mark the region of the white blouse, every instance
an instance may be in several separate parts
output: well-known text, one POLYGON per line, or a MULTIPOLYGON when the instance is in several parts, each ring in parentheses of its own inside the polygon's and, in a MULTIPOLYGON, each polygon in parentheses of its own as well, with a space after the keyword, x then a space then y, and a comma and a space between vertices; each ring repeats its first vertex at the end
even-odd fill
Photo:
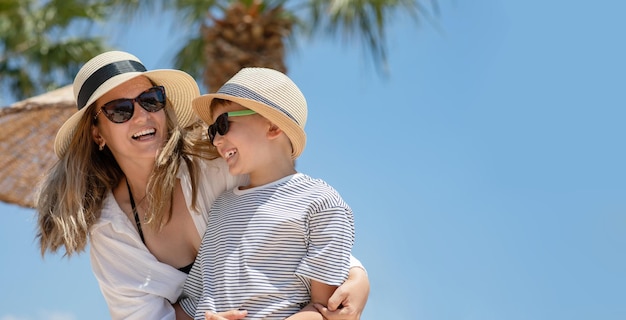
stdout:
MULTIPOLYGON (((107 303, 113 319, 175 319, 175 314, 171 304, 177 301, 187 275, 172 266, 158 261, 142 242, 133 224, 120 208, 110 191, 104 202, 100 218, 90 230, 90 252, 92 269, 107 303)), ((182 163, 178 174, 189 211, 201 237, 206 227, 208 209, 218 195, 227 190, 246 183, 245 177, 233 177, 228 172, 228 168, 222 158, 210 161, 198 161, 200 171, 197 196, 197 213, 191 209, 191 180, 186 164, 182 163)))

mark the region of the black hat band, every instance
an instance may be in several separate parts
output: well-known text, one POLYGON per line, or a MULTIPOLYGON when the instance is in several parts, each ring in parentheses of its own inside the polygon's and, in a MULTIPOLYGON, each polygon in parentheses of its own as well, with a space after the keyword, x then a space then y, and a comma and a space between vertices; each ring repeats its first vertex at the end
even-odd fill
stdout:
POLYGON ((106 81, 113 77, 124 73, 133 72, 145 72, 146 70, 145 66, 138 61, 130 60, 125 60, 123 61, 119 61, 108 64, 102 67, 90 75, 84 83, 81 88, 77 98, 77 104, 78 110, 84 108, 92 94, 106 81))

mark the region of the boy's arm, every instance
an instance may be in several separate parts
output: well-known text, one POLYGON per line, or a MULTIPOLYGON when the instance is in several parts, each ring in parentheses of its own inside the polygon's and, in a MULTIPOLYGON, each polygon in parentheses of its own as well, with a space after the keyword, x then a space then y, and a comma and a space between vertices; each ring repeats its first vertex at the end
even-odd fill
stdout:
POLYGON ((339 319, 348 320, 359 320, 367 302, 370 289, 369 279, 365 270, 359 267, 351 267, 348 279, 336 290, 328 301, 327 308, 324 303, 314 305, 317 309, 326 319, 331 320, 339 319), (338 308, 341 304, 342 308, 338 308))
POLYGON ((321 304, 325 305, 334 292, 337 288, 337 286, 333 286, 322 283, 311 279, 311 302, 307 305, 301 310, 297 313, 285 319, 288 320, 323 320, 324 318, 320 312, 314 307, 314 304, 321 304))

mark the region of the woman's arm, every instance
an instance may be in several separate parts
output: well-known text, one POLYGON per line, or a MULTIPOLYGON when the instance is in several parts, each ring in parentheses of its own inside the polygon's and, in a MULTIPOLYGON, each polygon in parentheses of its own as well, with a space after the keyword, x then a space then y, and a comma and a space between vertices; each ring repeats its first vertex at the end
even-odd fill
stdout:
POLYGON ((327 308, 320 304, 314 305, 321 314, 328 320, 359 320, 362 313, 369 295, 370 286, 368 277, 366 271, 361 267, 351 267, 348 279, 339 287, 335 291, 328 301, 327 308), (342 308, 338 308, 341 304, 342 308))
MULTIPOLYGON (((320 304, 312 304, 327 320, 350 319, 359 319, 367 301, 369 293, 369 280, 367 274, 363 268, 354 266, 350 270, 349 277, 340 287, 336 289, 333 295, 328 299, 328 309, 320 304), (344 307, 341 309, 336 309, 340 304, 344 307)), ((231 310, 232 311, 217 314, 213 314, 208 311, 204 320, 231 320, 240 319, 246 316, 247 312, 243 311, 231 310)), ((310 304, 302 310, 305 311, 312 311, 310 304)))
MULTIPOLYGON (((205 320, 234 320, 243 319, 248 313, 244 310, 232 310, 218 313, 214 313, 207 311, 205 314, 205 320)), ((176 312, 176 320, 193 320, 193 318, 186 314, 180 305, 177 303, 173 305, 176 312)))
POLYGON ((212 313, 208 311, 205 314, 205 320, 235 320, 242 319, 247 315, 247 311, 243 310, 232 310, 230 311, 222 312, 215 314, 217 313, 212 313))

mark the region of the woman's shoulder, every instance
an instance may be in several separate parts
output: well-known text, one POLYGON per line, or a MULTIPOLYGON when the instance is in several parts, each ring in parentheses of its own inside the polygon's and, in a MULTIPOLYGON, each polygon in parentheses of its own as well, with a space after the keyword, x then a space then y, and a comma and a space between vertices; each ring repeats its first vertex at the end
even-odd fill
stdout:
POLYGON ((119 229, 123 226, 126 227, 129 223, 128 219, 125 214, 120 207, 111 191, 109 191, 103 200, 102 207, 100 211, 100 217, 96 222, 91 228, 90 232, 97 232, 105 226, 110 225, 115 229, 119 229))
POLYGON ((229 173, 229 169, 226 162, 222 157, 210 160, 206 159, 198 159, 200 179, 199 180, 201 184, 220 185, 225 184, 228 189, 242 184, 243 183, 247 182, 247 176, 234 176, 229 173))
POLYGON ((201 158, 193 159, 195 170, 194 176, 198 179, 192 180, 186 164, 181 165, 178 177, 180 179, 183 190, 187 199, 191 199, 192 189, 195 189, 200 200, 206 204, 208 209, 217 196, 225 191, 247 183, 247 176, 234 176, 229 173, 228 166, 224 160, 220 158, 210 160, 201 158))
MULTIPOLYGON (((228 167, 226 163, 222 158, 210 159, 203 158, 199 157, 192 157, 191 160, 193 162, 193 166, 198 168, 202 172, 208 170, 214 170, 223 174, 228 174, 228 167)), ((180 178, 184 178, 189 175, 189 169, 187 164, 185 161, 181 161, 177 176, 180 178)))
POLYGON ((196 158, 198 163, 204 168, 211 168, 217 170, 224 171, 228 174, 228 166, 226 162, 223 158, 208 159, 200 158, 196 158))

